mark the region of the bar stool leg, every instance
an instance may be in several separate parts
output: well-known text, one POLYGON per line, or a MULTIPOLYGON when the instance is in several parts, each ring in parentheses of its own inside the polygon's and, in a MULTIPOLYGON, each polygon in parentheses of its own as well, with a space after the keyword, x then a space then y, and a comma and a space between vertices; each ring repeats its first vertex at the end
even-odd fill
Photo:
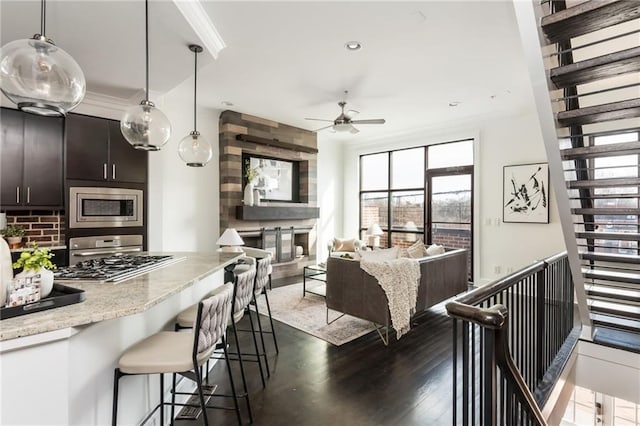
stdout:
POLYGON ((266 386, 265 378, 259 351, 256 337, 255 332, 256 334, 250 309, 248 309, 248 315, 251 328, 251 332, 254 344, 255 351, 256 357, 260 372, 262 384, 264 389, 266 386))
POLYGON ((201 408, 203 416, 203 423, 205 426, 209 426, 206 404, 204 397, 203 389, 202 384, 202 375, 200 374, 200 370, 194 362, 194 372, 200 403, 201 408))
POLYGON ((277 342, 275 330, 273 325, 273 321, 268 296, 266 289, 263 289, 263 293, 265 297, 266 304, 268 312, 269 319, 271 327, 271 333, 273 338, 275 349, 277 354, 279 354, 279 350, 277 342))
POLYGON ((112 415, 112 426, 117 426, 117 418, 118 398, 119 384, 119 380, 122 375, 120 369, 116 368, 114 371, 114 392, 113 396, 112 415))
POLYGON ((261 343, 263 351, 263 354, 267 371, 267 376, 270 377, 270 369, 268 361, 267 354, 262 327, 261 323, 260 314, 256 298, 254 293, 253 298, 253 303, 255 307, 256 311, 257 322, 260 335, 261 343))
POLYGON ((170 422, 171 426, 173 426, 175 417, 175 400, 176 380, 176 373, 172 373, 172 392, 171 413, 171 417, 170 422))
MULTIPOLYGON (((232 325, 232 328, 235 340, 238 357, 239 365, 240 363, 241 376, 243 384, 244 391, 246 396, 247 407, 249 412, 250 419, 253 419, 249 398, 248 387, 246 383, 246 378, 244 368, 240 346, 236 327, 235 322, 231 321, 232 325)), ((226 352, 226 342, 224 346, 226 352)))
MULTIPOLYGON (((233 380, 233 376, 231 370, 231 366, 228 354, 226 340, 223 335, 222 340, 223 348, 225 359, 227 366, 229 381, 231 387, 238 424, 241 425, 242 423, 240 412, 235 385, 233 380)), ((247 403, 250 420, 250 423, 253 423, 253 419, 247 393, 247 403)))
POLYGON ((164 392, 164 374, 160 372, 160 425, 164 425, 164 392))

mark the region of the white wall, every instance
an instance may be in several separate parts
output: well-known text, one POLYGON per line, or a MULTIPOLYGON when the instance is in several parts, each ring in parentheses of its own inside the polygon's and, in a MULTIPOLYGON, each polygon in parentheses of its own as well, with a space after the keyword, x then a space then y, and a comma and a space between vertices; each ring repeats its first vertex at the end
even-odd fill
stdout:
POLYGON ((474 253, 474 281, 478 284, 485 284, 540 259, 565 250, 553 192, 550 198, 550 224, 524 224, 502 223, 502 166, 547 161, 536 114, 532 111, 516 115, 500 117, 482 117, 462 122, 448 123, 437 128, 426 129, 420 132, 400 136, 393 141, 364 141, 344 147, 344 182, 343 235, 358 235, 359 218, 358 195, 359 155, 387 150, 426 145, 468 138, 476 139, 475 168, 475 188, 474 223, 475 230, 474 253), (500 266, 500 273, 495 267, 500 266))
POLYGON ((149 239, 149 249, 155 251, 213 251, 218 247, 214 244, 219 236, 219 201, 218 124, 220 111, 198 107, 198 131, 212 144, 214 155, 209 164, 201 168, 187 167, 180 158, 177 151, 180 140, 193 130, 193 79, 188 79, 155 101, 157 105, 168 117, 172 125, 172 137, 161 151, 149 153, 149 221, 148 225, 149 239))
POLYGON ((343 146, 335 141, 328 141, 319 133, 318 138, 317 187, 318 205, 320 209, 320 217, 317 223, 317 251, 318 261, 324 260, 328 255, 327 242, 334 237, 343 237, 343 209, 342 205, 344 185, 343 146))

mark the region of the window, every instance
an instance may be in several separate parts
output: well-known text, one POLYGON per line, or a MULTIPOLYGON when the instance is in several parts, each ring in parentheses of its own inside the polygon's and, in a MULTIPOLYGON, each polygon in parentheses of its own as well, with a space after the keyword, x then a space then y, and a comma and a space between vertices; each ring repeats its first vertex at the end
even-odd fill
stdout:
POLYGON ((380 247, 408 247, 420 238, 428 244, 436 243, 451 248, 465 248, 470 251, 469 274, 471 279, 472 269, 473 154, 473 139, 365 155, 360 156, 360 237, 370 245, 379 238, 380 247), (378 225, 384 233, 377 238, 368 234, 367 230, 373 225, 378 225))

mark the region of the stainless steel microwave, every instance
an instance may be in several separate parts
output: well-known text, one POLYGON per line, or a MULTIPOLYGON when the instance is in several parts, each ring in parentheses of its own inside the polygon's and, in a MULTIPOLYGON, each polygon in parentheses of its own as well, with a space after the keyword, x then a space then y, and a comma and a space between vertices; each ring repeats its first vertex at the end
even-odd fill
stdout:
POLYGON ((69 228, 134 227, 143 226, 143 191, 134 189, 94 187, 71 187, 69 203, 69 228))

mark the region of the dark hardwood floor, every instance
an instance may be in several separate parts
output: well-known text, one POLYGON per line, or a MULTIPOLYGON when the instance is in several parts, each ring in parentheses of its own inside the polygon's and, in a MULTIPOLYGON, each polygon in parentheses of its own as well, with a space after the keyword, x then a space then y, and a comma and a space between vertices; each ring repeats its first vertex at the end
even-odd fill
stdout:
MULTIPOLYGON (((411 331, 398 341, 393 334, 389 347, 385 347, 375 331, 344 345, 337 347, 279 322, 275 326, 281 353, 276 356, 270 336, 266 340, 272 376, 263 390, 256 363, 245 362, 255 425, 450 425, 452 421, 452 382, 451 323, 441 303, 414 321, 411 331)), ((235 425, 236 421, 233 411, 208 409, 210 425, 235 425)), ((219 360, 209 375, 209 382, 219 384, 218 391, 226 392, 228 380, 224 362, 219 360)), ((243 352, 253 348, 249 333, 240 333, 243 352)), ((176 425, 184 426, 202 423, 200 418, 196 421, 178 421, 176 425)), ((241 383, 237 363, 232 361, 236 383, 241 383)), ((248 425, 248 417, 243 400, 240 400, 244 423, 248 425)), ((215 398, 215 403, 232 404, 229 398, 215 398)), ((247 328, 246 317, 240 325, 247 328)), ((263 323, 269 322, 263 316, 263 323)))

